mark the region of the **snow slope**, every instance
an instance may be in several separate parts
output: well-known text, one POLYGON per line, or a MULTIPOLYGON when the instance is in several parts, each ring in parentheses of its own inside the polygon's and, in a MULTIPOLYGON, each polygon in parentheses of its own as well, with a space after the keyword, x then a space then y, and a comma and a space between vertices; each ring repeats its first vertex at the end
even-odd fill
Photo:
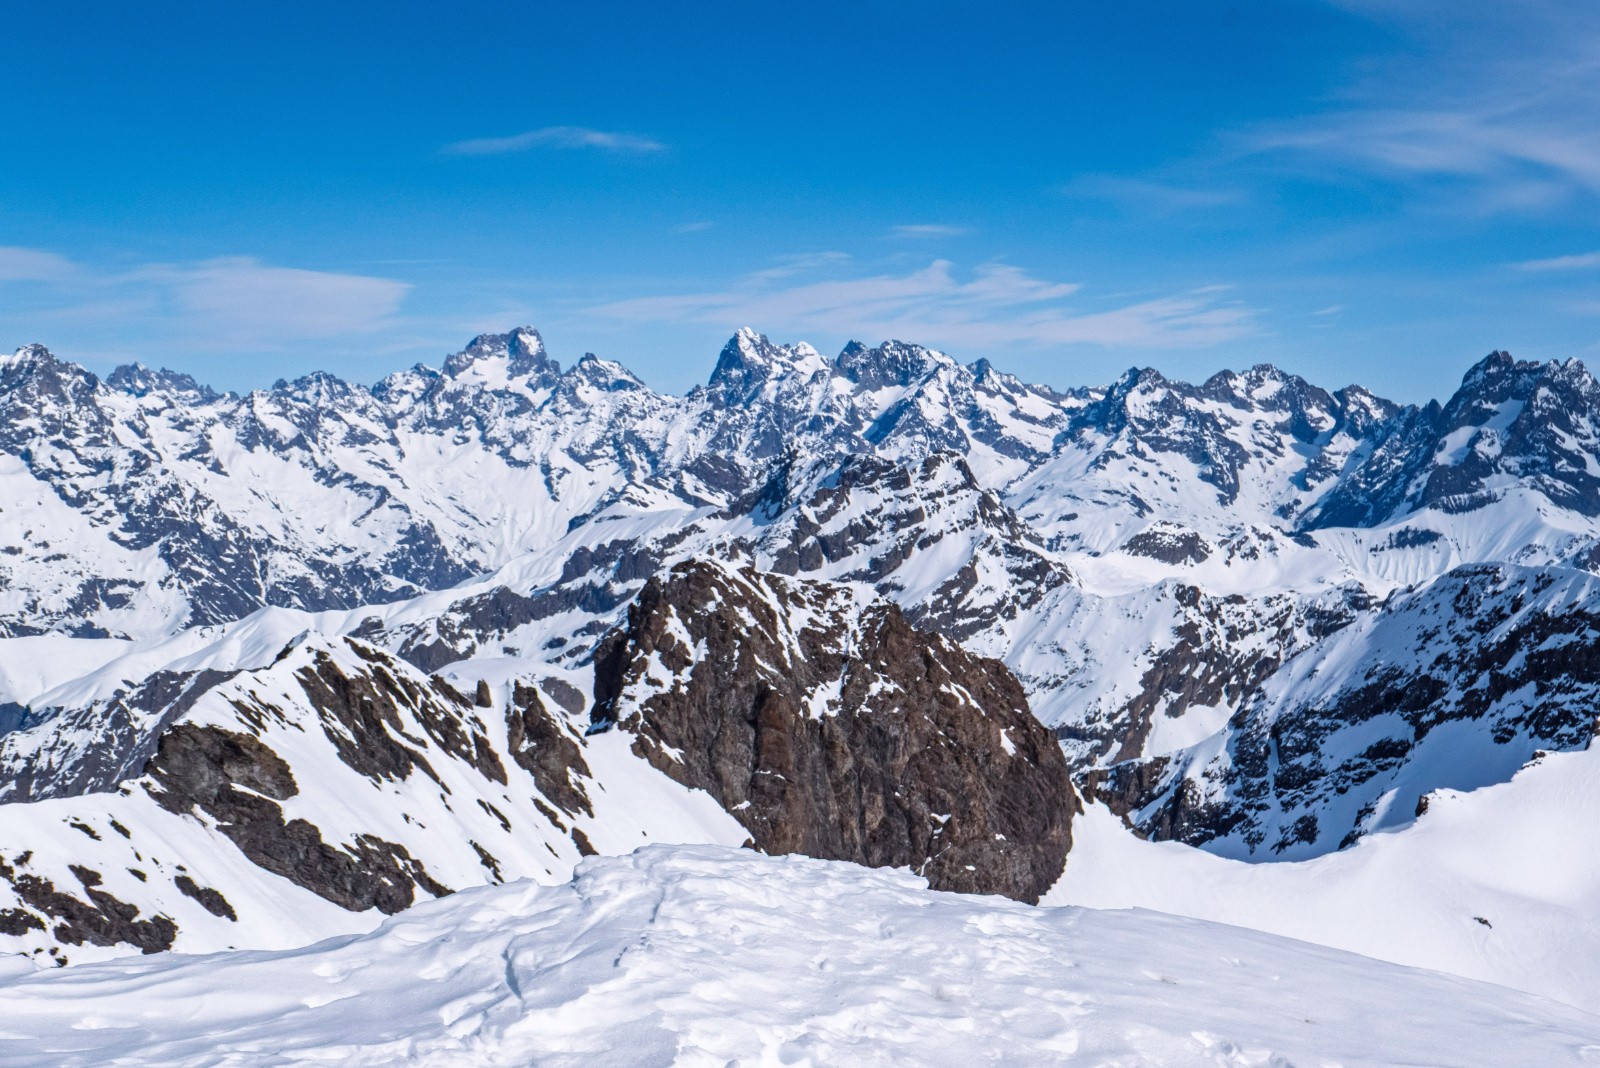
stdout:
POLYGON ((1426 812, 1404 829, 1368 835, 1344 851, 1296 862, 1252 863, 1229 860, 1173 842, 1148 842, 1131 835, 1103 806, 1093 805, 1074 826, 1074 846, 1065 874, 1044 901, 1107 908, 1144 908, 1245 926, 1392 961, 1506 985, 1600 1012, 1600 846, 1593 829, 1600 824, 1600 749, 1545 754, 1508 781, 1466 792, 1443 789, 1429 794, 1426 812))
POLYGON ((703 791, 686 789, 630 752, 624 735, 583 736, 586 719, 555 702, 550 682, 533 676, 477 685, 473 697, 357 641, 305 634, 287 643, 267 667, 232 674, 213 671, 165 676, 128 700, 96 706, 5 736, 6 754, 33 800, 5 804, 0 827, 0 949, 43 965, 93 960, 139 951, 290 947, 370 926, 413 902, 472 886, 523 878, 562 882, 583 854, 623 852, 649 841, 741 843, 747 832, 703 791))
POLYGON ((469 891, 397 915, 372 932, 296 950, 116 962, 0 979, 0 1061, 16 1066, 294 1064, 484 1066, 970 1065, 975 1064, 1576 1066, 1600 1059, 1600 1017, 1515 992, 1231 928, 1147 913, 1028 907, 989 898, 933 893, 911 875, 799 858, 768 858, 729 848, 655 846, 624 857, 586 860, 564 887, 520 883, 469 891))

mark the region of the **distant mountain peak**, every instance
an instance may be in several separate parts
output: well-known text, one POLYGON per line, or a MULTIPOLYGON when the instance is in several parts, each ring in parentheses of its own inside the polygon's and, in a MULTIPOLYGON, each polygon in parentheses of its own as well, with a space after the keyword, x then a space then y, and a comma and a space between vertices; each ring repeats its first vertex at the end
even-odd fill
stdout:
POLYGON ((896 340, 888 340, 873 348, 856 341, 848 342, 835 361, 835 368, 848 379, 867 390, 893 386, 906 387, 922 379, 940 367, 956 367, 955 361, 941 352, 918 345, 896 340))
POLYGON ((17 348, 7 362, 15 362, 45 360, 58 362, 50 351, 45 345, 37 343, 30 343, 17 348))
POLYGON ((747 395, 778 373, 790 372, 808 375, 824 368, 824 361, 813 347, 804 343, 788 346, 776 344, 747 326, 735 333, 722 348, 707 385, 738 395, 747 395))
POLYGON ((646 384, 619 362, 600 357, 591 352, 586 352, 579 360, 562 378, 570 380, 578 380, 612 391, 623 389, 646 389, 646 384))
POLYGON ((458 377, 484 361, 505 361, 507 374, 513 377, 555 376, 560 373, 559 364, 548 356, 542 337, 532 326, 521 326, 502 334, 481 334, 471 340, 464 350, 450 357, 445 363, 443 370, 448 377, 458 377))
POLYGON ((75 363, 59 359, 44 345, 35 343, 19 347, 10 357, 0 357, 0 385, 13 389, 24 383, 32 383, 35 388, 53 389, 92 390, 98 386, 100 380, 89 371, 75 363))
POLYGON ((196 396, 207 400, 214 399, 222 395, 209 387, 199 384, 191 375, 173 371, 165 368, 154 370, 138 362, 118 366, 106 378, 106 384, 113 389, 139 397, 157 393, 170 393, 196 396))

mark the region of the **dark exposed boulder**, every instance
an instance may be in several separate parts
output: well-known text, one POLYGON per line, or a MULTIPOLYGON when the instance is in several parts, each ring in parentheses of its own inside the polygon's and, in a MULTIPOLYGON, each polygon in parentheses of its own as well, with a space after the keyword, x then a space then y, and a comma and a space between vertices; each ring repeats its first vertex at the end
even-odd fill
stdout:
POLYGON ((683 784, 707 790, 747 828, 757 849, 884 866, 908 866, 942 890, 1001 894, 1033 903, 1058 879, 1070 844, 1070 820, 1077 806, 1064 757, 1052 734, 1031 716, 1021 685, 1001 662, 974 656, 944 638, 914 629, 895 606, 869 599, 850 587, 785 578, 693 560, 649 581, 630 609, 627 624, 606 637, 596 655, 594 731, 617 727, 635 734, 634 751, 683 784))

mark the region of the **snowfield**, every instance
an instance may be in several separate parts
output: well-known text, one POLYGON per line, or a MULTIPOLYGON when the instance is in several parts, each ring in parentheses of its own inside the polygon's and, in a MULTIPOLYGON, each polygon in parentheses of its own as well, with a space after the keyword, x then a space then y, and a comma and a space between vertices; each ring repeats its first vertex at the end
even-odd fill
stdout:
POLYGON ((1544 754, 1509 781, 1467 792, 1442 789, 1430 795, 1426 813, 1401 830, 1367 835, 1351 848, 1306 861, 1246 864, 1175 843, 1140 841, 1102 806, 1091 806, 1074 825, 1074 846, 1063 877, 1044 902, 1106 908, 1145 908, 1254 928, 1387 960, 1502 984, 1600 1013, 1600 847, 1593 830, 1600 822, 1600 750, 1544 754))
POLYGON ((1145 912, 1031 907, 993 898, 934 893, 907 873, 715 847, 652 846, 628 856, 585 860, 567 885, 546 888, 525 882, 471 890, 396 915, 370 934, 334 939, 303 949, 108 962, 0 979, 0 1063, 13 1066, 391 1064, 588 1066, 727 1065, 1314 1065, 1547 1066, 1600 1063, 1600 1017, 1516 992, 1220 925, 1145 912))

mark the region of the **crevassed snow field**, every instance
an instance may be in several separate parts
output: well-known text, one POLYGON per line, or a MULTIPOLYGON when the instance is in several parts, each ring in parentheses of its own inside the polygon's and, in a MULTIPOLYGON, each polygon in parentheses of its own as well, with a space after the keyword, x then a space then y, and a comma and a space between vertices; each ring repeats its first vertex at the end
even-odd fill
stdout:
POLYGON ((1073 1064, 1078 1065, 1558 1065, 1600 1063, 1600 1017, 1533 996, 1221 925, 1146 912, 1030 907, 999 899, 934 893, 906 873, 716 847, 653 846, 628 856, 585 860, 570 884, 545 888, 526 882, 467 891, 395 916, 373 932, 296 950, 122 960, 0 979, 0 1063, 17 1066, 228 1065, 652 1066, 1073 1064))

